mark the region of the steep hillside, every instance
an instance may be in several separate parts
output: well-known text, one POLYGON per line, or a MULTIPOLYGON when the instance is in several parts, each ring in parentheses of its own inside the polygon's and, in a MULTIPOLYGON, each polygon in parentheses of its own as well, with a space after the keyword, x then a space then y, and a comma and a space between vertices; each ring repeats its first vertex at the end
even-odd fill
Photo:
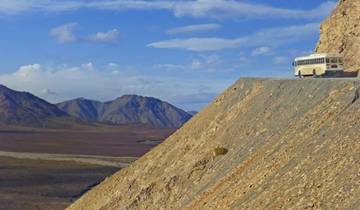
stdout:
POLYGON ((157 127, 179 127, 189 120, 192 116, 186 112, 170 104, 154 98, 134 95, 126 95, 113 101, 103 103, 84 99, 76 99, 58 104, 58 107, 69 114, 80 118, 87 121, 97 121, 114 124, 146 124, 157 127))
POLYGON ((7 125, 14 125, 43 127, 44 126, 51 121, 57 118, 64 118, 69 116, 55 106, 29 93, 24 92, 20 92, 12 90, 4 86, 0 85, 0 124, 7 125))
POLYGON ((346 70, 351 71, 355 71, 360 70, 360 4, 360 0, 340 0, 337 8, 333 11, 332 15, 323 22, 321 26, 321 34, 319 42, 316 51, 320 53, 325 52, 339 53, 344 56, 346 70))
POLYGON ((120 171, 86 194, 68 209, 217 209, 360 209, 360 183, 360 81, 348 79, 308 79, 304 80, 248 79, 241 79, 203 111, 197 115, 172 136, 127 168, 120 171))

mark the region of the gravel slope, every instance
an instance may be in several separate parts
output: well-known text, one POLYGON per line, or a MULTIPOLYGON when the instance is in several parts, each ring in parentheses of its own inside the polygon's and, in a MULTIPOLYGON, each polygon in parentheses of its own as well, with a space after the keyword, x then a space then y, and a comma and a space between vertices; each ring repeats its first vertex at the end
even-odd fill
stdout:
POLYGON ((251 209, 360 209, 360 183, 360 110, 360 80, 352 79, 314 79, 298 80, 276 79, 241 79, 220 96, 208 107, 197 115, 178 131, 164 142, 128 167, 115 174, 74 203, 69 209, 251 209))

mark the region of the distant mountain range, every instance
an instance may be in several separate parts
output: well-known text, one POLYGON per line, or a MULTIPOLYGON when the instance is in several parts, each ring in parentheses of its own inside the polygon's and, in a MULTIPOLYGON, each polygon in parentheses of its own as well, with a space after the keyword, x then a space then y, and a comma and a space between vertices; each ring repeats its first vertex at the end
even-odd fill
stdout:
POLYGON ((8 125, 32 127, 57 127, 79 125, 98 122, 117 125, 132 124, 144 124, 156 127, 173 128, 180 127, 192 117, 192 115, 168 103, 155 98, 132 95, 126 95, 109 102, 102 102, 81 98, 68 101, 54 105, 44 100, 29 93, 16 91, 10 89, 4 86, 0 85, 0 126, 8 125))
POLYGON ((60 119, 60 117, 62 121, 65 118, 69 117, 69 115, 59 109, 54 105, 47 102, 29 93, 25 92, 20 92, 12 90, 4 86, 0 85, 0 123, 4 125, 32 126, 39 127, 43 127, 52 120, 60 119))
POLYGON ((145 124, 157 127, 180 127, 192 117, 192 115, 168 103, 155 98, 135 95, 126 95, 111 101, 102 103, 102 102, 81 98, 72 100, 57 104, 58 108, 71 115, 86 121, 95 121, 113 124, 145 124))

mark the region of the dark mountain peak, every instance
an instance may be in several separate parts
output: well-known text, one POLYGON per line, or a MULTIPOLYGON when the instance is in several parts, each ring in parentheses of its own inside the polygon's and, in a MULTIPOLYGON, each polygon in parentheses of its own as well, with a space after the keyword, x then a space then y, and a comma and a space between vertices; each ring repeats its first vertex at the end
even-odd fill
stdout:
POLYGON ((121 98, 145 98, 145 96, 138 95, 134 94, 128 94, 124 95, 120 97, 119 96, 119 100, 121 98))
POLYGON ((83 97, 78 98, 74 99, 76 101, 88 101, 90 100, 83 97))
POLYGON ((114 100, 106 102, 105 104, 111 106, 125 106, 134 108, 143 106, 147 107, 151 107, 151 106, 163 104, 163 105, 167 105, 169 104, 158 99, 153 97, 149 97, 137 95, 124 95, 114 100))
POLYGON ((17 92, 15 91, 10 89, 6 86, 0 84, 0 94, 2 94, 6 92, 6 93, 13 92, 17 92))
POLYGON ((84 98, 78 98, 60 103, 57 104, 57 107, 67 113, 71 115, 86 121, 97 121, 102 105, 102 102, 97 101, 84 98))
POLYGON ((135 100, 139 101, 144 100, 156 100, 160 101, 161 100, 151 97, 150 97, 138 95, 132 94, 134 95, 124 95, 120 97, 119 97, 113 101, 119 101, 126 100, 131 101, 135 100))
POLYGON ((37 97, 29 93, 16 91, 8 88, 6 86, 0 85, 0 122, 4 124, 18 125, 35 127, 40 126, 45 126, 47 120, 54 118, 63 117, 69 116, 67 114, 59 109, 54 105, 49 103, 44 100, 37 97))
POLYGON ((65 106, 76 105, 74 104, 83 106, 86 105, 90 105, 90 104, 94 105, 98 104, 96 105, 100 105, 103 103, 99 101, 98 101, 85 98, 82 97, 78 98, 77 98, 66 101, 56 104, 57 106, 61 106, 61 107, 65 106))
POLYGON ((69 101, 72 101, 80 103, 102 103, 102 102, 94 100, 88 99, 83 97, 79 97, 81 98, 77 98, 69 101))
POLYGON ((0 85, 0 90, 5 89, 9 89, 7 87, 1 84, 0 85))

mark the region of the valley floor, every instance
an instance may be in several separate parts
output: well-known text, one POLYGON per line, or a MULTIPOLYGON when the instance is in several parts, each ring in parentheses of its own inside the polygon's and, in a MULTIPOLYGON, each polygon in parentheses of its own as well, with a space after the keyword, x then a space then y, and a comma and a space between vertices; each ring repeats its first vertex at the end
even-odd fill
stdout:
POLYGON ((73 201, 93 186, 100 182, 119 169, 115 167, 87 164, 70 161, 56 161, 28 159, 21 159, 5 157, 0 157, 0 210, 21 210, 25 209, 29 210, 38 209, 50 209, 54 210, 66 208, 73 201))
POLYGON ((89 164, 101 166, 116 167, 122 168, 128 166, 129 164, 137 159, 137 157, 116 157, 102 156, 82 155, 78 155, 56 154, 34 153, 28 153, 10 152, 0 151, 0 157, 4 157, 20 159, 26 160, 33 160, 56 161, 65 161, 85 164, 89 164))
POLYGON ((13 129, 0 129, 0 210, 35 209, 64 209, 85 192, 115 172, 132 162, 173 133, 174 129, 157 129, 138 126, 122 126, 118 127, 104 126, 78 130, 42 130, 11 128, 13 129))
POLYGON ((159 129, 137 126, 120 126, 116 127, 91 127, 79 130, 46 130, 16 129, 0 129, 0 151, 14 152, 59 154, 90 155, 120 157, 138 157, 144 154, 157 144, 166 138, 174 132, 174 129, 159 129))

